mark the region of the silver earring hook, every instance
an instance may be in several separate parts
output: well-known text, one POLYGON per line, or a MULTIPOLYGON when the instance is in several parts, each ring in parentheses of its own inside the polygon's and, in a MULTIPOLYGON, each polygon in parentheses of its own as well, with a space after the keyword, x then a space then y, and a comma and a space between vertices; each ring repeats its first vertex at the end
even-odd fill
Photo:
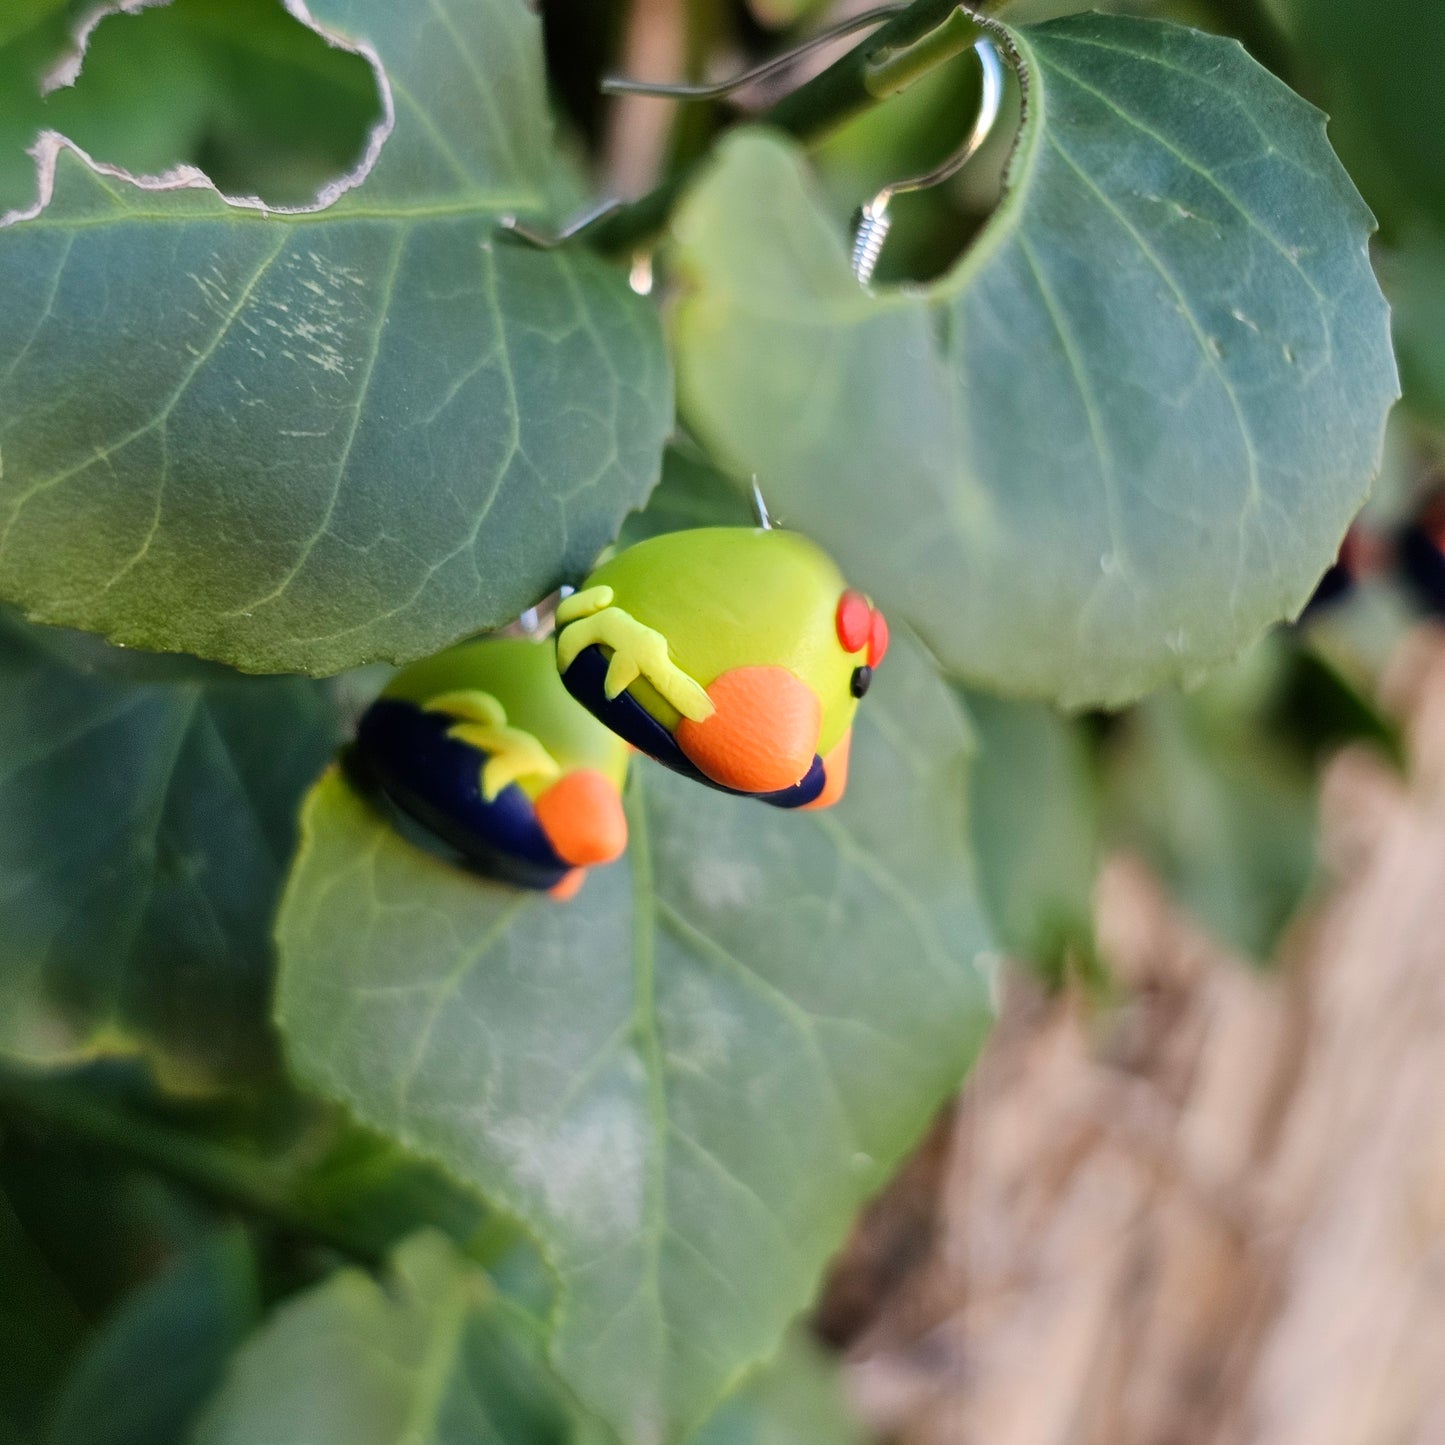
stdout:
POLYGON ((756 475, 752 480, 752 498, 756 517, 759 528, 763 530, 773 530, 773 525, 769 511, 762 493, 756 475))
POLYGON ((723 98, 748 85, 766 78, 786 68, 813 50, 861 30, 875 27, 908 9, 907 4, 895 3, 873 8, 850 17, 800 42, 797 46, 746 71, 720 82, 699 84, 652 82, 619 76, 605 77, 599 87, 605 95, 634 95, 691 100, 723 98))
POLYGON ((501 227, 537 249, 546 250, 554 249, 586 232, 622 209, 624 203, 617 199, 609 199, 601 202, 568 221, 561 229, 552 232, 544 231, 512 215, 503 215, 499 221, 501 227))
POLYGON ((934 170, 913 178, 887 185, 863 206, 852 250, 852 269, 859 282, 867 286, 873 275, 892 223, 888 208, 894 195, 930 188, 951 179, 976 153, 996 124, 1002 101, 1004 69, 998 50, 990 39, 981 37, 972 46, 981 66, 982 86, 979 109, 973 127, 960 149, 934 170))
MULTIPOLYGON (((863 29, 874 28, 909 8, 905 3, 891 3, 862 12, 808 38, 794 48, 736 76, 714 84, 657 83, 616 76, 602 79, 600 89, 606 95, 638 95, 688 100, 720 98, 782 70, 810 51, 863 29)), ((610 198, 576 216, 555 231, 546 231, 513 215, 501 217, 501 227, 538 249, 551 250, 588 232, 624 208, 624 201, 610 198)), ((634 272, 634 290, 638 287, 634 272)))

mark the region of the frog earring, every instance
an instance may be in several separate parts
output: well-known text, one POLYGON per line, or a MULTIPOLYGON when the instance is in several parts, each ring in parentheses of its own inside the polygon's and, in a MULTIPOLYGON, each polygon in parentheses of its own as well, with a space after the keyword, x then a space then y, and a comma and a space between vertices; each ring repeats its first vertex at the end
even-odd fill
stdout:
POLYGON ((865 596, 849 587, 828 555, 806 538, 773 528, 762 510, 758 528, 716 526, 648 538, 605 561, 558 607, 557 664, 568 692, 618 736, 672 770, 722 791, 750 796, 781 808, 822 808, 839 800, 846 786, 853 716, 889 646, 887 624, 865 596))
POLYGON ((363 715, 349 760, 353 775, 388 802, 402 825, 420 825, 425 840, 440 840, 476 871, 507 884, 569 898, 581 887, 587 868, 620 858, 627 844, 627 825, 621 799, 630 757, 626 743, 573 701, 559 679, 551 639, 495 636, 465 643, 404 669, 363 715))

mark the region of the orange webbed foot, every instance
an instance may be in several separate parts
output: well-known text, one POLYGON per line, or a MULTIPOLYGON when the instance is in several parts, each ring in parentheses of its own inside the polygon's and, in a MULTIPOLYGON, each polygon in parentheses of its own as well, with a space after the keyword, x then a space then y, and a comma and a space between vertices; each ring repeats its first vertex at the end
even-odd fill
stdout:
POLYGON ((821 704, 814 692, 787 669, 773 665, 738 667, 722 674, 705 690, 716 711, 702 723, 683 718, 675 732, 676 741, 688 758, 712 781, 741 792, 766 793, 783 790, 798 784, 812 766, 821 724, 821 704))
POLYGON ((580 891, 586 879, 586 870, 582 868, 573 868, 548 890, 549 895, 555 902, 570 902, 580 891))

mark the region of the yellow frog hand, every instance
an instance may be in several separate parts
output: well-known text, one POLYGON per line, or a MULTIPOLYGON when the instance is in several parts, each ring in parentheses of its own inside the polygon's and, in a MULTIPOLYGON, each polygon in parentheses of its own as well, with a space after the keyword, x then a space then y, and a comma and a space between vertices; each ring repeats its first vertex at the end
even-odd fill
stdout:
POLYGON ((612 653, 604 686, 606 698, 614 699, 641 675, 682 716, 701 723, 713 714, 715 708, 704 689, 671 660, 666 638, 618 607, 605 605, 594 611, 600 592, 611 596, 610 589, 600 588, 573 595, 563 604, 570 622, 559 607, 558 619, 567 622, 557 639, 558 665, 563 674, 587 646, 600 645, 612 653))
POLYGON ((560 602, 557 607, 555 617, 559 627, 580 619, 602 612, 613 604, 615 595, 613 589, 607 586, 597 586, 574 593, 560 602))
POLYGON ((426 711, 444 713, 463 721, 501 728, 506 726, 507 719, 504 707, 493 695, 479 689, 467 689, 446 692, 429 698, 425 704, 426 711))
POLYGON ((427 702, 426 711, 439 712, 459 719, 447 735, 488 754, 481 772, 482 796, 491 803, 507 785, 529 776, 557 777, 562 772, 557 762, 535 736, 523 730, 509 726, 502 706, 491 694, 478 690, 467 690, 438 695, 427 702))

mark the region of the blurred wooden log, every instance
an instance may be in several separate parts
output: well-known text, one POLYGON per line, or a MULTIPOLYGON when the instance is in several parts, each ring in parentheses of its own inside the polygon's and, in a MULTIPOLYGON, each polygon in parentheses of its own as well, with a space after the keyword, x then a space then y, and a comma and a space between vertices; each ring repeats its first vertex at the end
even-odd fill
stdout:
POLYGON ((889 1229, 921 1232, 927 1248, 852 1337, 850 1379, 871 1422, 904 1445, 1445 1445, 1445 643, 1419 639, 1391 683, 1411 722, 1412 762, 1408 785, 1368 755, 1344 754, 1326 776, 1324 841, 1338 884, 1268 973, 1222 953, 1178 916, 1139 864, 1117 859, 1101 879, 1098 915, 1106 949, 1126 989, 1115 1009, 1044 999, 1025 982, 1011 984, 999 1030, 955 1114, 934 1144, 933 1192, 921 1206, 917 1179, 895 1219, 886 1196, 864 1225, 854 1258, 907 1258, 886 1245, 889 1229))

